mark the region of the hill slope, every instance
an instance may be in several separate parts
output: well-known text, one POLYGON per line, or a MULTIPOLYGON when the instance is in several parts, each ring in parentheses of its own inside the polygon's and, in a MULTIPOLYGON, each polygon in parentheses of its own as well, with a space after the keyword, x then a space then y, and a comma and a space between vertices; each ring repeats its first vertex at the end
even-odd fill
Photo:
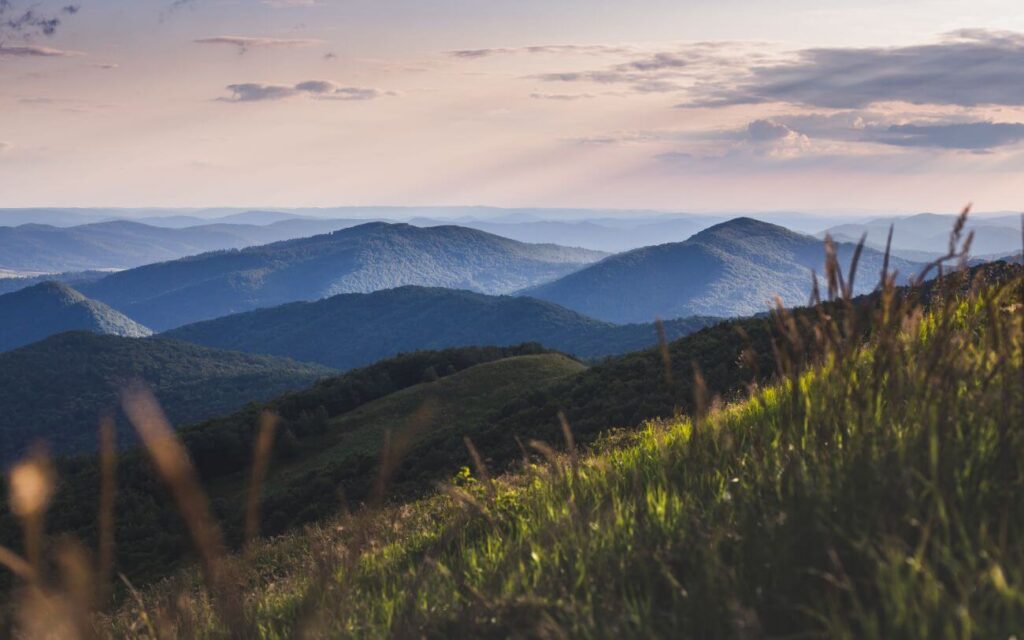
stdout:
POLYGON ((37 341, 57 333, 76 330, 127 337, 144 337, 152 334, 150 330, 104 304, 87 298, 68 286, 57 282, 45 282, 14 293, 0 295, 0 351, 5 351, 37 341))
MULTIPOLYGON (((181 425, 233 410, 250 401, 269 398, 288 390, 304 387, 331 371, 327 368, 277 358, 236 353, 159 338, 134 339, 72 331, 0 355, 0 464, 9 463, 38 438, 47 441, 52 451, 59 453, 94 450, 99 417, 117 408, 120 388, 139 379, 152 388, 173 424, 181 425)), ((122 430, 122 442, 128 442, 127 432, 122 430)))
MULTIPOLYGON (((738 218, 702 231, 683 242, 648 247, 612 256, 596 264, 553 282, 526 290, 523 294, 551 301, 589 316, 613 322, 651 322, 655 317, 672 318, 696 315, 725 316, 753 315, 769 310, 776 295, 788 306, 806 304, 811 291, 812 270, 823 274, 825 258, 823 242, 778 226, 746 218, 738 218)), ((859 272, 873 277, 856 279, 856 293, 866 293, 874 288, 883 262, 883 254, 866 248, 861 258, 859 272)), ((914 264, 894 257, 889 265, 904 275, 917 272, 914 264)), ((851 243, 837 246, 840 264, 849 264, 854 248, 851 243)))
MULTIPOLYGON (((530 298, 486 295, 467 291, 409 286, 366 294, 343 294, 315 302, 301 302, 238 314, 181 327, 165 333, 167 337, 220 348, 290 357, 302 361, 317 362, 342 370, 364 365, 400 352, 474 345, 511 345, 534 341, 550 348, 588 358, 637 350, 657 344, 658 336, 654 325, 616 325, 594 320, 554 304, 530 298)), ((666 339, 672 340, 719 321, 714 318, 688 318, 665 323, 666 339)))
MULTIPOLYGON (((510 347, 473 347, 406 354, 340 375, 324 378, 309 388, 286 393, 266 402, 251 402, 234 412, 180 429, 180 436, 201 477, 218 498, 219 510, 233 540, 238 538, 240 509, 237 495, 250 468, 261 413, 268 410, 279 417, 271 478, 281 492, 319 490, 305 499, 275 503, 275 529, 324 515, 339 504, 339 489, 352 500, 367 499, 380 453, 363 446, 358 450, 339 445, 351 434, 346 426, 357 423, 381 435, 387 429, 400 430, 407 426, 400 414, 433 391, 443 392, 433 406, 444 410, 434 414, 434 424, 466 426, 468 417, 481 415, 503 404, 509 395, 543 393, 545 387, 582 368, 579 363, 548 352, 533 344, 510 347), (290 485, 288 471, 304 466, 313 473, 298 488, 290 485), (333 451, 322 464, 305 462, 325 451, 333 451)), ((136 582, 159 577, 180 564, 187 551, 187 537, 177 524, 174 508, 142 453, 131 451, 121 454, 118 464, 118 523, 135 523, 118 527, 119 566, 136 582)), ((52 531, 71 533, 88 540, 94 536, 100 471, 94 454, 59 461, 58 468, 62 481, 47 521, 52 531)), ((0 544, 14 546, 21 534, 5 502, 0 501, 0 544)), ((426 461, 431 454, 431 442, 415 445, 408 455, 426 461)), ((462 459, 450 460, 443 456, 433 461, 443 475, 462 459)), ((421 490, 437 478, 421 473, 421 490)), ((0 573, 0 591, 5 577, 0 573)), ((473 424, 482 428, 484 420, 473 424)))
MULTIPOLYGON (((573 377, 586 368, 579 362, 558 354, 540 354, 509 358, 480 364, 436 380, 409 387, 368 403, 326 422, 320 434, 302 440, 274 465, 268 478, 265 493, 266 528, 268 532, 282 532, 292 526, 329 515, 342 506, 335 488, 341 487, 347 500, 373 500, 376 476, 366 471, 377 465, 388 438, 392 447, 401 449, 394 462, 400 465, 406 458, 417 459, 421 468, 446 469, 452 462, 446 455, 438 455, 429 444, 440 438, 460 438, 475 435, 490 417, 514 398, 542 392, 554 384, 573 377)), ((211 496, 230 504, 242 504, 249 481, 248 473, 241 472, 210 485, 211 496)), ((436 474, 427 469, 421 476, 428 483, 436 474)))
MULTIPOLYGON (((201 636, 221 635, 246 623, 275 638, 307 633, 316 637, 661 637, 1010 638, 1024 625, 1024 549, 1012 533, 1024 525, 1018 490, 1024 478, 1024 396, 1020 387, 1024 331, 1013 301, 1004 296, 944 303, 921 318, 912 307, 896 308, 897 322, 886 322, 888 311, 871 314, 872 340, 855 333, 821 345, 831 366, 803 371, 756 392, 752 398, 691 420, 678 417, 611 438, 581 458, 551 456, 547 465, 522 468, 492 484, 477 474, 462 474, 454 488, 416 503, 340 516, 331 523, 247 549, 239 565, 244 577, 229 584, 245 602, 245 615, 217 620, 210 607, 211 589, 197 591, 195 571, 149 591, 139 599, 150 607, 175 601, 177 630, 201 620, 201 636), (986 371, 985 383, 963 383, 986 371), (938 370, 919 363, 942 362, 938 370)), ((116 619, 112 635, 123 635, 151 620, 147 607, 131 600, 116 619)), ((841 336, 839 324, 822 333, 841 336)))
POLYGON ((341 293, 368 292, 405 285, 439 286, 502 293, 554 279, 603 257, 598 252, 547 245, 529 245, 461 227, 418 228, 403 224, 370 223, 330 234, 233 251, 212 253, 125 271, 84 286, 83 292, 103 301, 158 330, 248 310, 302 300, 312 300, 341 293))

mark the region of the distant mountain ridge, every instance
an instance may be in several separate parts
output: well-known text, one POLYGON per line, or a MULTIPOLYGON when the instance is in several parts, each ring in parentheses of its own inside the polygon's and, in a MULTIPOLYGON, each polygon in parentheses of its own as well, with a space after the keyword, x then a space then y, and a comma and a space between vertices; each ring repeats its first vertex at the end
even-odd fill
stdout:
POLYGON ((57 333, 76 330, 127 337, 143 337, 151 335, 152 331, 102 303, 88 298, 65 284, 57 282, 44 282, 20 291, 0 296, 0 351, 7 351, 42 339, 57 333))
POLYGON ((62 283, 73 288, 77 287, 80 283, 95 281, 110 274, 110 271, 74 271, 30 276, 0 277, 0 295, 22 290, 46 282, 54 281, 62 283))
MULTIPOLYGON (((360 224, 362 220, 313 220, 290 217, 278 220, 278 215, 269 214, 255 219, 265 219, 269 224, 241 224, 219 223, 179 228, 158 227, 135 221, 117 220, 67 227, 58 227, 40 224, 29 224, 13 227, 0 227, 0 269, 13 271, 54 273, 98 269, 124 269, 216 250, 239 248, 324 233, 360 224)), ((242 220, 248 220, 251 216, 243 215, 242 220)))
MULTIPOLYGON (((461 290, 408 286, 365 294, 344 294, 313 302, 300 302, 218 318, 174 329, 163 335, 171 338, 219 348, 289 357, 303 361, 316 362, 342 370, 365 365, 402 352, 476 345, 505 346, 534 341, 546 347, 587 358, 623 353, 650 347, 658 342, 658 333, 654 325, 615 325, 589 318, 549 302, 524 297, 492 296, 461 290)), ((676 339, 715 323, 721 319, 700 317, 669 321, 663 326, 668 340, 676 339)))
MULTIPOLYGON (((655 317, 672 318, 699 315, 730 317, 752 315, 766 311, 778 295, 787 306, 806 304, 811 290, 812 272, 824 273, 824 244, 821 240, 749 218, 737 218, 704 230, 685 241, 648 247, 618 254, 556 281, 524 290, 522 294, 548 300, 595 318, 618 323, 651 322, 655 317)), ((873 249, 864 249, 855 283, 856 293, 870 292, 877 283, 884 256, 873 249)), ((889 266, 905 276, 917 271, 917 264, 893 257, 889 266)), ((836 246, 841 265, 849 265, 855 246, 845 242, 836 246)))
MULTIPOLYGON (((722 219, 704 216, 671 217, 661 220, 640 219, 626 227, 624 220, 533 220, 501 221, 473 220, 459 221, 458 224, 523 242, 552 242, 565 246, 581 247, 610 252, 619 252, 659 243, 674 239, 682 240, 722 219)), ((411 224, 427 227, 445 225, 451 222, 426 218, 410 219, 411 224)))
MULTIPOLYGON (((879 218, 861 223, 850 223, 832 227, 817 235, 822 238, 827 232, 838 241, 858 241, 863 234, 867 236, 866 244, 877 249, 884 249, 890 226, 893 227, 893 253, 913 260, 924 259, 931 260, 947 252, 949 235, 958 216, 947 214, 921 213, 912 216, 879 218)), ((1019 215, 979 216, 968 216, 965 231, 974 233, 971 250, 973 256, 1002 255, 1021 249, 1021 219, 1019 215)))
POLYGON ((424 229, 405 224, 369 223, 333 233, 233 251, 215 252, 123 271, 82 286, 81 290, 159 331, 230 314, 302 300, 314 300, 341 293, 369 292, 406 285, 434 286, 469 289, 486 293, 506 293, 558 278, 594 262, 606 255, 600 252, 549 245, 526 244, 471 229, 453 226, 424 229))

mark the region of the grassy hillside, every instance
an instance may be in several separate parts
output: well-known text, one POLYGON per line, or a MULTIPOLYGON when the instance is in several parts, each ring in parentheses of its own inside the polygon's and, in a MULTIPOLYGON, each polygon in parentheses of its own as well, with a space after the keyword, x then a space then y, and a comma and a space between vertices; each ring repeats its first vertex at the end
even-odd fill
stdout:
MULTIPOLYGON (((616 325, 592 319, 549 302, 528 298, 484 295, 472 292, 438 288, 404 287, 367 294, 345 294, 314 302, 301 302, 229 316, 181 327, 163 334, 168 337, 213 347, 290 357, 302 361, 316 362, 342 370, 362 366, 401 352, 475 345, 512 345, 532 341, 585 359, 648 348, 659 341, 655 325, 616 325)), ((716 318, 697 317, 669 321, 664 324, 665 338, 671 341, 717 322, 716 318)))
MULTIPOLYGON (((158 338, 137 339, 76 332, 60 334, 0 355, 0 463, 8 464, 38 439, 46 442, 54 454, 96 450, 96 429, 101 416, 117 410, 121 388, 139 380, 152 387, 172 423, 179 426, 233 410, 252 400, 271 398, 288 390, 305 387, 331 372, 328 368, 271 357, 237 353, 158 338)), ((120 442, 132 441, 129 429, 122 424, 120 442)))
MULTIPOLYGON (((395 486, 387 488, 391 496, 408 484, 411 491, 418 492, 438 477, 437 469, 452 468, 451 459, 434 451, 431 445, 438 440, 474 436, 486 421, 515 397, 541 392, 556 383, 573 377, 586 368, 579 362, 558 354, 542 354, 509 358, 478 365, 434 381, 412 386, 363 405, 326 422, 321 433, 304 439, 289 450, 287 457, 272 466, 264 494, 266 519, 264 530, 278 534, 299 523, 311 521, 335 513, 349 500, 354 504, 372 499, 378 477, 367 470, 375 468, 386 445, 402 448, 402 458, 417 459, 418 475, 398 474, 395 486)), ((210 494, 216 500, 237 504, 243 503, 249 479, 245 471, 211 484, 210 494)))
POLYGON ((1019 313, 1024 291, 1019 281, 968 298, 949 294, 923 315, 887 293, 870 315, 869 342, 850 316, 837 322, 821 317, 811 338, 802 335, 795 319, 779 318, 788 339, 778 344, 783 377, 742 402, 609 437, 583 458, 548 453, 548 461, 491 482, 479 471, 461 475, 445 493, 410 505, 370 511, 260 545, 225 565, 219 591, 195 590, 196 575, 166 583, 126 605, 109 626, 113 633, 173 633, 213 638, 230 628, 263 637, 752 637, 1013 637, 1024 625, 1024 550, 1012 533, 1024 525, 1024 509, 1018 493, 1024 478, 1024 314, 1019 313), (817 351, 811 369, 795 366, 809 349, 817 351))
MULTIPOLYGON (((231 495, 238 478, 250 469, 262 412, 270 412, 279 417, 274 446, 274 459, 286 469, 317 453, 321 444, 333 442, 328 435, 329 425, 365 405, 432 380, 447 385, 446 378, 487 363, 548 353, 536 344, 511 347, 475 347, 405 354, 341 375, 321 379, 311 387, 282 395, 265 402, 251 402, 235 412, 180 429, 179 434, 191 460, 205 485, 223 487, 225 497, 213 505, 233 538, 239 539, 241 506, 231 495)), ((117 538, 117 567, 139 584, 163 575, 182 562, 188 551, 187 537, 175 514, 175 508, 144 456, 130 450, 118 461, 117 538)), ((100 499, 101 467, 98 455, 83 455, 58 461, 57 470, 62 480, 53 499, 53 508, 48 520, 49 531, 96 543, 96 513, 100 499)), ((285 526, 336 510, 339 498, 331 468, 326 468, 323 479, 315 478, 307 488, 316 487, 304 500, 285 502, 276 510, 277 526, 285 526)), ((473 390, 475 397, 457 398, 460 403, 476 407, 496 403, 513 389, 540 395, 553 380, 549 372, 579 366, 558 358, 559 366, 549 367, 543 361, 527 367, 510 367, 508 372, 533 372, 538 379, 522 381, 522 386, 494 384, 494 394, 463 379, 465 390, 473 390)), ((343 470, 346 495, 355 501, 366 498, 380 459, 379 452, 364 453, 343 470)), ((0 544, 14 545, 21 536, 8 503, 0 502, 0 544)), ((429 489, 431 481, 448 476, 462 461, 449 459, 433 478, 420 471, 421 490, 429 489)), ((81 435, 88 447, 95 447, 97 424, 93 417, 81 435)), ((225 355, 228 359, 241 355, 194 347, 200 353, 225 355)), ((180 363, 159 367, 167 375, 180 370, 180 363)), ((425 446, 418 457, 427 461, 432 452, 425 446)), ((167 395, 157 386, 157 399, 166 403, 167 395)), ((99 397, 116 407, 116 395, 99 397)), ((78 387, 76 391, 87 402, 93 398, 78 387)), ((98 362, 107 362, 116 370, 115 360, 99 358, 98 362)), ((490 371, 505 372, 504 366, 490 371)), ((385 424, 381 428, 401 426, 385 424)))
MULTIPOLYGON (((788 306, 806 305, 811 293, 812 273, 824 274, 825 254, 823 241, 781 227, 747 218, 737 218, 702 231, 685 241, 648 247, 616 255, 550 283, 527 290, 525 294, 551 301, 594 318, 619 323, 650 323, 655 317, 672 318, 700 315, 727 317, 751 315, 768 311, 777 296, 788 306)), ((869 293, 874 287, 883 263, 883 253, 866 248, 860 258, 860 272, 872 275, 855 282, 855 293, 869 293)), ((904 276, 916 275, 921 267, 893 257, 889 265, 904 276)), ((836 247, 840 264, 849 265, 856 245, 844 242, 836 247)))
POLYGON ((475 230, 451 226, 422 229, 403 224, 371 223, 332 233, 235 251, 216 252, 120 272, 82 287, 83 293, 102 301, 159 331, 225 315, 302 300, 314 300, 341 293, 367 292, 407 285, 437 286, 475 290, 488 293, 504 293, 555 279, 604 257, 602 253, 553 245, 528 245, 475 230))

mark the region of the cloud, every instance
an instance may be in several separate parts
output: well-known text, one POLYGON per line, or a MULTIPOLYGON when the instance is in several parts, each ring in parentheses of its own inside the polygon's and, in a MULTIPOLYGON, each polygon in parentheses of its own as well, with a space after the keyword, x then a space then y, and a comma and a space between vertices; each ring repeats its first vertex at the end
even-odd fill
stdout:
POLYGON ((979 151, 987 151, 995 148, 1014 145, 1024 140, 1024 124, 1013 123, 972 122, 941 125, 923 125, 911 124, 893 125, 881 132, 875 132, 875 140, 884 144, 909 147, 919 147, 979 151))
POLYGON ((1024 141, 1024 123, 980 121, 965 114, 954 117, 944 116, 925 117, 921 114, 901 114, 891 115, 875 112, 854 110, 825 115, 815 114, 776 116, 772 121, 814 139, 904 147, 912 147, 981 152, 1012 146, 1024 141))
POLYGON ((8 142, 0 141, 0 153, 4 153, 12 149, 14 145, 8 142))
POLYGON ((242 55, 252 48, 285 48, 311 46, 322 44, 322 40, 308 39, 291 39, 267 37, 225 36, 217 36, 208 38, 196 39, 194 43, 210 45, 224 45, 237 47, 242 55))
POLYGON ((533 99, 559 101, 573 101, 585 99, 590 99, 596 97, 594 94, 587 93, 579 94, 565 94, 537 93, 536 92, 529 95, 533 99))
POLYGON ((672 53, 660 52, 645 58, 617 65, 616 69, 623 71, 633 70, 640 71, 650 71, 666 69, 675 69, 687 67, 696 61, 691 57, 685 57, 677 53, 672 53))
POLYGON ((760 119, 749 123, 746 128, 746 134, 750 139, 760 141, 770 141, 785 138, 794 131, 784 124, 765 119, 760 119))
POLYGON ((239 102, 254 102, 261 101, 276 100, 290 97, 299 94, 298 90, 291 86, 259 84, 253 83, 241 83, 237 84, 228 85, 227 88, 233 95, 229 98, 221 98, 222 101, 239 102))
POLYGON ((80 9, 80 5, 66 5, 58 10, 42 12, 35 6, 25 9, 21 8, 12 0, 0 0, 0 43, 6 37, 30 38, 36 36, 53 36, 63 22, 60 16, 77 14, 80 9))
POLYGON ((78 52, 33 45, 11 46, 6 46, 0 45, 0 57, 70 57, 84 55, 78 52))
POLYGON ((682 90, 683 86, 676 81, 662 77, 653 77, 646 73, 615 70, 601 71, 566 72, 546 73, 531 77, 545 82, 563 82, 567 83, 586 82, 598 84, 628 84, 631 90, 636 93, 662 93, 682 90))
POLYGON ((611 45, 540 45, 521 47, 504 47, 456 50, 447 52, 450 56, 463 59, 477 59, 507 55, 532 54, 567 54, 590 55, 612 55, 629 53, 634 50, 626 47, 611 45))
POLYGON ((397 96, 398 92, 369 88, 340 86, 330 81, 310 80, 291 85, 280 85, 249 83, 234 84, 226 86, 232 95, 218 100, 228 102, 255 102, 279 100, 299 96, 306 96, 321 100, 356 101, 371 100, 386 96, 397 96))
POLYGON ((965 107, 988 105, 1024 106, 1024 34, 981 30, 962 30, 948 34, 938 43, 913 46, 882 48, 819 48, 797 52, 795 59, 788 62, 753 67, 747 77, 732 86, 708 85, 696 100, 680 106, 700 106, 707 107, 779 102, 834 109, 862 108, 882 102, 902 102, 920 105, 951 105, 965 107))
POLYGON ((678 92, 685 91, 699 83, 728 81, 730 85, 738 79, 749 73, 748 69, 753 62, 773 59, 771 47, 748 43, 697 42, 665 50, 641 52, 634 49, 618 48, 616 52, 627 55, 628 60, 598 69, 547 72, 529 76, 534 80, 563 83, 589 83, 607 85, 625 85, 628 91, 639 94, 678 92))

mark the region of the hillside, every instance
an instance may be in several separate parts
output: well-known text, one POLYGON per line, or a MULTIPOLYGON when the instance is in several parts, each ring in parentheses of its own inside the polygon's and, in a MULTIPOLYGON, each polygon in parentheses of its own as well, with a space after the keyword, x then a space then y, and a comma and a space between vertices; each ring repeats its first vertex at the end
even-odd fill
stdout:
POLYGON ((61 332, 80 330, 89 332, 127 337, 142 337, 150 335, 151 331, 104 304, 87 298, 68 286, 57 282, 46 282, 14 293, 0 295, 0 351, 7 351, 61 332))
MULTIPOLYGON (((589 316, 611 322, 634 323, 651 322, 655 317, 672 318, 700 315, 729 317, 751 315, 768 311, 777 295, 788 306, 806 304, 811 294, 812 272, 824 274, 825 253, 822 241, 777 226, 747 218, 737 218, 702 231, 683 242, 648 247, 612 256, 596 264, 553 282, 526 290, 522 294, 551 301, 589 316)), ((884 255, 874 250, 864 249, 859 271, 873 276, 855 280, 855 293, 868 293, 877 283, 875 275, 881 271, 884 255)), ((918 273, 917 265, 894 257, 889 265, 905 276, 918 273)), ((849 265, 855 246, 845 242, 837 247, 840 264, 849 265)))
MULTIPOLYGON (((616 325, 594 320, 554 304, 530 298, 486 295, 467 291, 409 286, 366 294, 344 294, 314 302, 300 302, 238 314, 181 327, 165 333, 167 337, 218 348, 291 357, 296 360, 316 362, 342 370, 364 365, 402 352, 474 345, 511 345, 532 341, 579 357, 590 358, 638 350, 658 343, 658 332, 653 325, 616 325)), ((689 318, 665 322, 666 339, 674 340, 718 321, 714 318, 689 318)))
POLYGON ((458 474, 441 492, 412 503, 342 514, 327 524, 254 545, 230 564, 230 582, 206 571, 206 587, 197 591, 198 570, 162 583, 125 603, 110 627, 115 636, 143 624, 160 602, 177 602, 174 614, 158 624, 165 635, 186 629, 203 636, 250 628, 275 637, 386 637, 413 633, 423 637, 1011 637, 1024 623, 1024 551, 1011 534, 1024 524, 1016 488, 1024 479, 1024 404, 1020 283, 1012 281, 964 297, 957 287, 940 291, 923 315, 910 298, 884 296, 882 305, 863 309, 869 340, 842 319, 793 320, 821 339, 812 343, 825 365, 804 367, 793 360, 810 345, 796 334, 778 344, 783 378, 726 407, 713 407, 613 434, 588 451, 546 452, 544 457, 491 481, 481 465, 458 474), (920 362, 943 362, 938 372, 920 362))
MULTIPOLYGON (((44 440, 55 454, 95 450, 99 418, 117 408, 120 389, 139 379, 152 388, 173 424, 182 425, 230 411, 251 401, 270 398, 288 390, 305 387, 330 372, 328 368, 277 358, 236 353, 159 338, 134 339, 77 332, 61 334, 0 355, 0 464, 8 464, 36 440, 44 440)), ((121 443, 131 441, 127 431, 122 424, 121 443)))
MULTIPOLYGON (((398 449, 396 463, 400 464, 407 458, 417 460, 423 471, 421 477, 425 483, 436 477, 436 470, 451 467, 451 459, 434 451, 431 444, 441 438, 460 439, 465 435, 474 436, 488 419, 515 398, 544 391, 554 384, 571 378, 586 369, 578 362, 558 354, 541 354, 509 358, 481 364, 436 380, 409 387, 368 403, 326 422, 317 434, 300 441, 288 451, 288 456, 273 466, 264 492, 265 530, 280 533, 300 523, 322 518, 336 512, 347 501, 360 502, 374 499, 376 475, 365 472, 377 464, 388 439, 398 449)), ((243 472, 209 485, 211 496, 230 504, 242 503, 248 484, 248 474, 243 472)))
POLYGON ((0 227, 0 270, 33 273, 50 273, 102 269, 124 269, 216 250, 246 247, 328 232, 356 225, 359 220, 315 220, 267 217, 268 224, 245 224, 225 222, 180 228, 165 228, 128 220, 107 221, 70 227, 59 227, 40 224, 27 224, 15 227, 0 227))
POLYGON ((528 245, 474 230, 451 226, 423 229, 403 224, 371 223, 329 234, 234 251, 216 252, 116 273, 83 287, 83 291, 157 330, 165 330, 193 322, 294 301, 313 300, 341 293, 367 292, 407 285, 435 286, 468 289, 489 293, 504 293, 557 278, 598 259, 605 254, 550 245, 528 245))
MULTIPOLYGON (((240 536, 239 520, 241 512, 234 497, 240 480, 250 467, 261 413, 266 410, 280 417, 273 456, 282 469, 295 469, 348 436, 347 430, 328 428, 333 424, 349 424, 353 420, 378 431, 403 427, 390 421, 402 408, 431 390, 445 390, 450 411, 435 415, 459 422, 501 405, 510 393, 543 394, 542 387, 582 366, 561 356, 541 357, 549 353, 535 344, 510 347, 473 347, 406 354, 337 376, 323 378, 310 388, 289 392, 265 402, 249 402, 236 411, 179 430, 187 452, 207 486, 217 489, 219 513, 234 541, 240 536), (366 416, 388 416, 388 422, 371 425, 366 416), (460 376, 454 384, 449 379, 473 369, 486 375, 460 376), (377 409, 359 412, 372 404, 377 409)), ((144 456, 130 450, 120 457, 117 510, 119 526, 118 563, 137 583, 159 577, 180 564, 188 546, 186 534, 177 523, 173 507, 144 456)), ((96 455, 85 455, 60 461, 57 467, 62 478, 48 522, 50 529, 94 541, 100 471, 96 455)), ((266 524, 281 527, 327 514, 339 504, 338 483, 303 500, 282 502, 275 510, 277 520, 266 524)), ((366 499, 380 455, 363 447, 359 452, 341 450, 339 456, 350 461, 348 468, 341 468, 346 496, 354 500, 366 499)), ((20 535, 6 502, 0 502, 0 544, 15 545, 20 535)), ((321 489, 340 468, 335 464, 308 466, 317 472, 302 490, 321 489)), ((431 442, 418 447, 415 458, 429 460, 431 442)), ((435 460, 443 474, 460 460, 435 460)), ((420 491, 436 477, 421 473, 420 491)), ((276 485, 293 490, 284 479, 276 485)))
MULTIPOLYGON (((648 419, 691 413, 700 394, 694 384, 694 365, 702 372, 707 397, 739 398, 751 384, 766 381, 777 372, 772 347, 786 336, 771 318, 759 317, 723 323, 671 343, 667 355, 655 349, 615 358, 539 390, 517 395, 478 423, 471 438, 495 473, 522 458, 521 445, 535 439, 554 443, 562 438, 558 415, 563 410, 579 443, 592 443, 615 427, 638 424, 648 419)), ((215 510, 232 540, 237 540, 240 508, 230 492, 237 496, 240 474, 249 468, 260 412, 265 408, 283 417, 274 447, 276 461, 287 466, 298 465, 325 447, 317 446, 330 424, 346 421, 343 416, 395 392, 502 358, 542 353, 534 346, 511 348, 471 348, 409 354, 323 381, 308 390, 286 395, 264 405, 252 404, 233 414, 180 431, 185 445, 207 487, 216 490, 215 510)), ((173 507, 140 458, 133 454, 120 461, 118 520, 132 523, 118 532, 119 565, 136 584, 163 574, 180 561, 185 535, 171 513, 173 507)), ((301 499, 284 499, 273 504, 276 518, 263 520, 267 531, 325 513, 341 504, 338 492, 323 487, 341 487, 351 507, 365 498, 379 476, 380 455, 363 455, 342 470, 311 474, 292 486, 299 492, 320 488, 301 499)), ((430 492, 433 482, 450 478, 461 466, 470 464, 460 433, 443 431, 424 435, 416 450, 408 453, 390 476, 391 495, 407 499, 430 492)), ((99 472, 95 457, 67 461, 59 467, 63 482, 48 520, 54 532, 69 532, 93 542, 99 472)), ((992 265, 966 272, 959 281, 971 282, 983 274, 993 286, 1021 276, 1019 267, 992 265)), ((796 326, 809 327, 822 311, 840 321, 847 313, 841 304, 796 310, 796 326)), ((18 528, 0 507, 0 542, 18 539, 18 528)), ((872 297, 855 302, 856 316, 862 325, 878 301, 872 297)), ((451 402, 473 401, 451 393, 451 402)), ((932 283, 920 294, 930 300, 932 283)), ((917 291, 904 294, 917 300, 917 291)))

